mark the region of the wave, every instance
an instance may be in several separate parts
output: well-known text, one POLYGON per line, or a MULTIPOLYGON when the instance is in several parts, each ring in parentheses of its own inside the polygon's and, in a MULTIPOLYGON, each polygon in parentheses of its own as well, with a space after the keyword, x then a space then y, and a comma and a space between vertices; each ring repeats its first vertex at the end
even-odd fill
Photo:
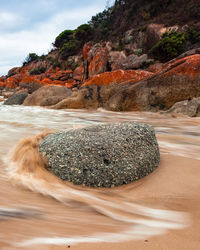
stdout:
MULTIPOLYGON (((52 132, 44 132, 38 135, 22 139, 11 151, 4 159, 7 175, 9 179, 13 184, 25 187, 35 192, 50 196, 68 206, 73 206, 79 204, 85 204, 89 209, 93 209, 102 214, 116 220, 126 223, 130 223, 129 232, 119 238, 123 240, 130 238, 130 233, 133 237, 133 234, 139 238, 163 233, 170 229, 180 229, 186 227, 189 223, 188 215, 182 212, 167 210, 155 209, 139 205, 127 198, 117 195, 106 195, 104 192, 93 189, 80 190, 80 187, 71 186, 57 177, 46 169, 47 165, 47 161, 39 152, 39 145, 41 140, 52 132)), ((104 239, 110 240, 117 237, 115 234, 106 234, 104 239)), ((85 241, 85 238, 74 238, 73 242, 85 241)), ((27 241, 27 244, 36 244, 39 240, 27 241)), ((50 242, 43 239, 42 237, 40 242, 50 242)), ((100 241, 104 237, 99 237, 100 241)), ((65 241, 60 239, 60 243, 65 241)))

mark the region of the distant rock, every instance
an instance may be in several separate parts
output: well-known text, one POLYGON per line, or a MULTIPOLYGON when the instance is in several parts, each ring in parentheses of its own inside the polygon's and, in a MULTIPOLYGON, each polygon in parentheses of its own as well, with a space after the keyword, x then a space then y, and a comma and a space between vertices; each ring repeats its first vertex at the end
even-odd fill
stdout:
POLYGON ((42 84, 37 82, 33 82, 25 83, 23 82, 19 84, 20 88, 25 89, 27 90, 29 94, 31 94, 35 91, 42 87, 42 84))
POLYGON ((159 150, 154 131, 150 125, 133 123, 127 122, 129 123, 121 123, 100 125, 69 131, 63 131, 46 136, 41 142, 39 148, 40 152, 48 161, 48 169, 60 178, 74 183, 75 184, 79 184, 96 187, 110 187, 122 185, 135 181, 149 174, 159 165, 160 159, 159 150))
POLYGON ((19 73, 19 72, 21 68, 22 67, 13 67, 15 68, 11 68, 8 72, 7 76, 9 77, 19 73))
POLYGON ((193 98, 190 100, 186 100, 179 102, 175 103, 168 111, 165 112, 170 113, 178 113, 192 117, 200 116, 200 97, 198 98, 193 98))
POLYGON ((19 105, 23 104, 24 100, 27 98, 28 94, 27 92, 22 92, 24 93, 18 93, 11 96, 4 102, 4 105, 19 105))
POLYGON ((1 94, 4 98, 8 98, 12 96, 14 93, 14 91, 2 91, 1 94))
POLYGON ((67 97, 71 95, 72 91, 69 89, 65 87, 59 86, 46 86, 40 88, 27 97, 23 104, 27 106, 49 106, 54 105, 67 97))
POLYGON ((125 62, 123 61, 127 59, 125 58, 127 58, 125 53, 123 52, 125 51, 111 51, 113 50, 109 51, 109 63, 111 66, 112 71, 119 69, 123 68, 122 67, 122 62, 125 62))
POLYGON ((127 57, 123 62, 122 60, 122 68, 125 69, 138 69, 142 67, 144 63, 148 60, 148 58, 147 54, 144 54, 140 56, 134 55, 136 54, 131 54, 131 55, 127 57))
POLYGON ((74 79, 78 81, 82 81, 84 76, 84 69, 83 65, 82 65, 78 67, 74 70, 73 75, 73 79, 74 79))

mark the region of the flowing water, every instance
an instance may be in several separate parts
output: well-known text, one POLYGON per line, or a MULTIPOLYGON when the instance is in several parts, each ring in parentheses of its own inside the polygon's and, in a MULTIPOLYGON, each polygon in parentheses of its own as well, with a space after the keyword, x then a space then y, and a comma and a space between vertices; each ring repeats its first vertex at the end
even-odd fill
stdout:
MULTIPOLYGON (((0 164, 1 168, 0 183, 1 187, 0 192, 0 242, 1 249, 35 249, 35 245, 44 246, 60 245, 68 247, 73 244, 85 243, 114 242, 120 242, 132 240, 145 239, 152 236, 163 234, 171 230, 177 230, 189 227, 192 222, 191 215, 187 208, 182 205, 182 201, 186 199, 183 194, 188 186, 184 186, 181 180, 182 174, 187 176, 187 180, 192 182, 189 188, 193 190, 200 172, 196 166, 200 164, 200 118, 195 118, 166 114, 126 112, 111 112, 103 110, 94 111, 76 110, 58 111, 39 107, 5 106, 0 103, 0 164), (95 189, 76 186, 62 182, 39 166, 37 170, 30 170, 29 166, 19 168, 12 161, 4 158, 9 152, 23 137, 34 136, 28 141, 38 140, 35 136, 44 131, 68 130, 101 123, 123 122, 124 121, 132 121, 152 124, 155 129, 161 152, 161 167, 149 176, 135 183, 111 189, 95 189), (171 176, 167 184, 164 175, 173 170, 180 177, 171 176), (170 166, 175 159, 183 165, 181 171, 179 166, 170 166), (171 186, 177 187, 176 191, 171 186)), ((18 150, 15 157, 21 157, 18 150)), ((38 156, 33 154, 35 160, 38 156)))

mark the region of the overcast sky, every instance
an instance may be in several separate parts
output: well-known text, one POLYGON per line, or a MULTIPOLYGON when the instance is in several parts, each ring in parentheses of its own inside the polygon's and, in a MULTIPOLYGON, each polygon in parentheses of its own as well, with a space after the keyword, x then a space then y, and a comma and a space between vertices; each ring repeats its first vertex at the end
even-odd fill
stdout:
POLYGON ((106 4, 112 4, 113 1, 103 0, 0 0, 1 9, 0 10, 0 75, 7 74, 9 69, 16 66, 20 66, 28 54, 34 52, 39 55, 48 53, 51 48, 56 36, 65 29, 74 29, 80 25, 80 24, 87 23, 93 15, 105 9, 106 4))

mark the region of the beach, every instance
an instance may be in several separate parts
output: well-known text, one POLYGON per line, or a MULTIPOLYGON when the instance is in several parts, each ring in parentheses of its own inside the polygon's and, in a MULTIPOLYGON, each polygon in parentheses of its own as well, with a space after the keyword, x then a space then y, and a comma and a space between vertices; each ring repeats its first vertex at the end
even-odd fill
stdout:
POLYGON ((160 249, 200 249, 199 232, 200 207, 199 180, 200 171, 199 144, 199 118, 190 118, 182 116, 173 117, 161 114, 145 113, 116 113, 104 111, 92 112, 86 117, 85 111, 55 111, 47 110, 40 108, 31 108, 15 107, 2 107, 1 136, 1 173, 0 177, 1 189, 0 201, 1 235, 0 243, 1 249, 80 249, 160 249), (37 135, 46 125, 48 120, 48 129, 65 129, 72 129, 89 125, 93 123, 124 121, 137 121, 152 124, 155 128, 161 154, 161 162, 158 168, 150 175, 136 182, 118 187, 99 189, 84 187, 62 182, 60 189, 52 188, 57 182, 56 177, 33 175, 38 178, 26 178, 27 183, 16 184, 6 173, 7 167, 3 161, 4 157, 17 142, 24 137, 37 135), (81 194, 80 199, 73 195, 75 191, 81 194), (82 201, 86 194, 90 196, 82 201), (33 118, 37 112, 37 120, 33 118), (30 190, 31 184, 35 189, 30 190))

